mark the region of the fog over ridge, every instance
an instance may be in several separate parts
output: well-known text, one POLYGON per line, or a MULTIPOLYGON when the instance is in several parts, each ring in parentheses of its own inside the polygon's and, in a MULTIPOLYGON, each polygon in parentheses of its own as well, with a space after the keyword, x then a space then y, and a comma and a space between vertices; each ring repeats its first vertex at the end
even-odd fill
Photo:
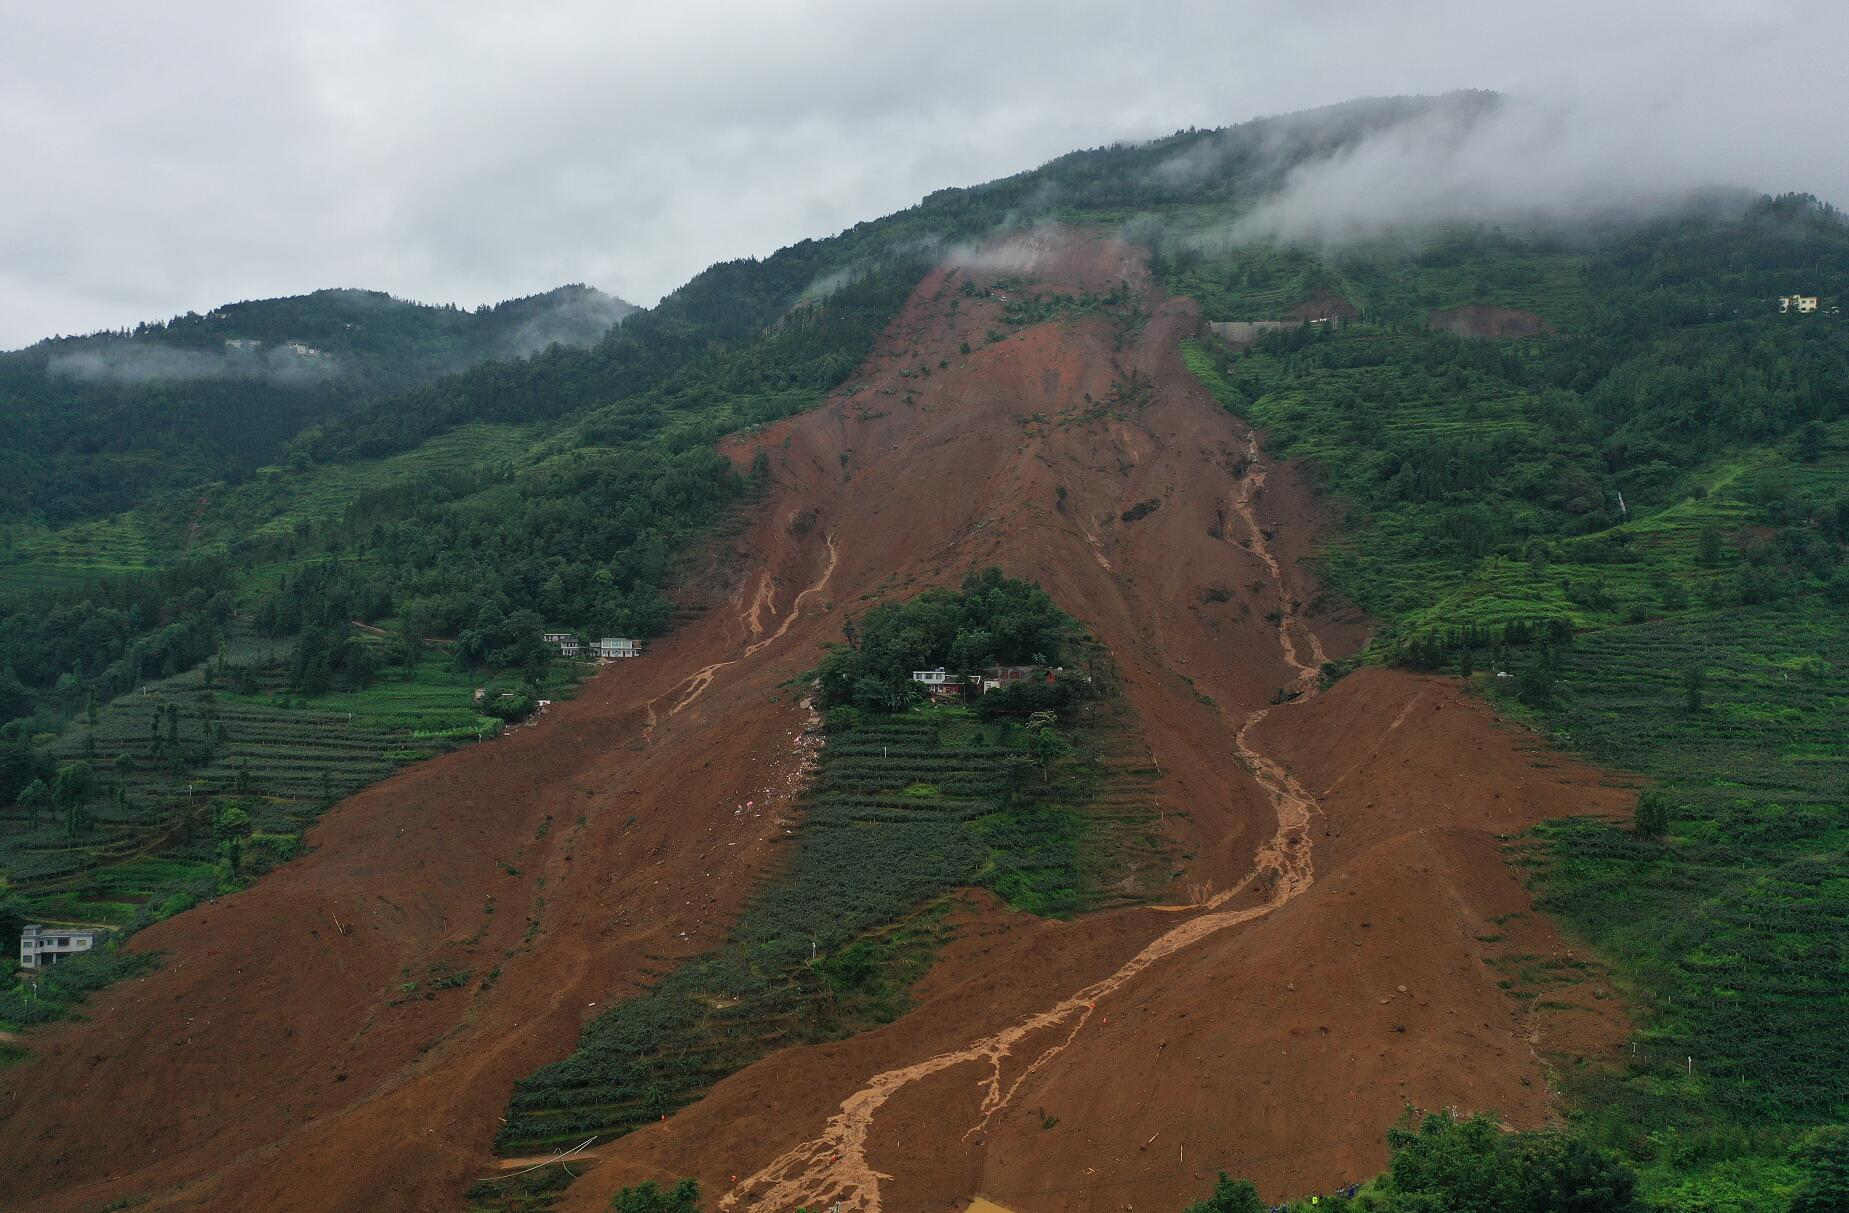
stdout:
POLYGON ((1307 173, 1251 232, 1320 240, 1379 226, 1382 215, 1548 213, 1644 203, 1702 183, 1849 200, 1840 115, 1849 110, 1849 6, 1817 0, 1573 0, 1520 8, 1436 0, 1366 0, 1317 8, 1270 0, 1020 3, 686 3, 668 8, 571 0, 515 18, 478 0, 431 8, 335 2, 313 10, 203 0, 171 10, 9 4, 0 67, 0 136, 32 165, 0 194, 0 348, 343 282, 472 307, 579 280, 647 305, 715 261, 758 255, 908 206, 936 189, 1002 178, 1076 149, 1282 114, 1352 98, 1494 89, 1522 103, 1454 149, 1443 128, 1408 132, 1307 173))
POLYGON ((1750 182, 1729 173, 1724 161, 1665 144, 1637 124, 1620 121, 1589 104, 1515 95, 1482 107, 1439 106, 1380 131, 1354 147, 1297 166, 1289 172, 1282 188, 1225 232, 1225 238, 1328 243, 1456 223, 1509 224, 1558 228, 1580 222, 1637 219, 1677 209, 1728 187, 1750 188, 1750 182))
POLYGON ((129 384, 153 382, 239 379, 264 380, 293 385, 309 384, 338 376, 344 369, 335 355, 294 343, 264 345, 254 342, 227 342, 223 351, 200 350, 124 338, 105 337, 84 343, 76 348, 52 353, 45 362, 48 375, 90 382, 129 384))

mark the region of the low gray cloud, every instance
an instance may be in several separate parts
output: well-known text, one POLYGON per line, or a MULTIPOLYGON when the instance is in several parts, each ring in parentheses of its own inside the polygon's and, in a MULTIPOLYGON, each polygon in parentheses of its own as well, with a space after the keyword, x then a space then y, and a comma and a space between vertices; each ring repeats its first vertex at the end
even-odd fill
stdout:
POLYGON ((339 376, 344 368, 332 354, 298 343, 268 345, 250 341, 228 341, 222 351, 181 348, 146 340, 101 338, 50 355, 46 364, 47 374, 89 382, 128 383, 233 379, 250 380, 260 379, 296 385, 314 383, 339 376))
MULTIPOLYGON (((358 286, 472 306, 581 280, 645 305, 715 260, 759 254, 909 205, 933 189, 1001 177, 1070 150, 1363 97, 1489 87, 1519 95, 1571 124, 1552 160, 1524 158, 1546 127, 1514 127, 1452 165, 1442 193, 1417 177, 1423 149, 1383 146, 1304 185, 1304 201, 1366 191, 1407 211, 1470 195, 1497 204, 1553 191, 1564 168, 1594 197, 1614 172, 1630 197, 1657 177, 1849 196, 1839 131, 1849 80, 1835 60, 1849 40, 1849 6, 1808 0, 1574 0, 1519 6, 1448 0, 1061 2, 899 4, 842 0, 654 5, 569 0, 516 10, 484 1, 256 6, 209 0, 170 7, 1 3, 0 138, 22 166, 0 193, 0 347, 325 286, 358 286)), ((1367 217, 1334 205, 1303 230, 1332 231, 1367 217)))
POLYGON ((1376 237, 1392 231, 1416 238, 1420 230, 1463 222, 1563 229, 1586 220, 1619 221, 1688 206, 1701 199, 1758 185, 1748 171, 1685 141, 1675 143, 1588 102, 1514 96, 1483 104, 1440 105, 1333 154, 1291 167, 1280 190, 1228 228, 1198 237, 1202 242, 1238 243, 1258 239, 1291 242, 1332 243, 1376 237))
POLYGON ((622 299, 597 291, 568 293, 550 307, 522 323, 511 332, 498 353, 504 357, 524 357, 541 351, 555 344, 571 347, 586 347, 594 344, 636 308, 622 299))

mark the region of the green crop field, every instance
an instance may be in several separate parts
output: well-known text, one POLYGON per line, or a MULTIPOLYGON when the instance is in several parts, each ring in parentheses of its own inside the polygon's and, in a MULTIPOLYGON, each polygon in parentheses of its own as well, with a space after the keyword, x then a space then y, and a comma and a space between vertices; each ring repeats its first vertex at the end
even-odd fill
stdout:
POLYGON ((411 676, 388 676, 359 691, 304 696, 288 693, 283 662, 289 645, 241 633, 226 644, 218 662, 142 686, 97 710, 94 723, 77 720, 47 747, 54 762, 87 764, 97 780, 80 825, 59 814, 18 808, 0 817, 0 861, 24 910, 62 920, 129 925, 164 916, 229 887, 298 852, 301 833, 325 807, 403 766, 500 730, 501 722, 476 712, 472 695, 482 676, 460 672, 447 652, 428 651, 411 676), (243 815, 227 826, 228 809, 243 815))
POLYGON ((409 452, 382 458, 313 465, 296 472, 278 467, 262 468, 250 481, 214 495, 200 516, 201 539, 207 543, 285 538, 300 528, 311 529, 338 521, 354 501, 368 494, 421 483, 476 483, 486 469, 503 466, 503 474, 527 460, 538 430, 532 426, 473 424, 441 434, 409 452))
POLYGON ((1586 820, 1553 823, 1522 847, 1545 905, 1612 960, 1644 1015, 1627 1071, 1578 1077, 1586 1133, 1640 1161, 1647 1179, 1667 1194, 1736 1185, 1745 1193, 1793 1180, 1780 1156, 1798 1127, 1849 1118, 1849 1057, 1833 1039, 1849 1012, 1849 821, 1849 628, 1841 617, 1783 604, 1608 627, 1577 639, 1563 658, 1558 701, 1537 718, 1557 743, 1651 778, 1672 803, 1668 832, 1662 840, 1639 838, 1626 824, 1586 820), (1687 670, 1703 670, 1699 707, 1690 708, 1687 670))
POLYGON ((58 530, 24 523, 12 523, 0 530, 0 595, 27 594, 35 591, 77 588, 100 577, 148 569, 155 561, 154 548, 136 515, 128 514, 71 524, 58 530))

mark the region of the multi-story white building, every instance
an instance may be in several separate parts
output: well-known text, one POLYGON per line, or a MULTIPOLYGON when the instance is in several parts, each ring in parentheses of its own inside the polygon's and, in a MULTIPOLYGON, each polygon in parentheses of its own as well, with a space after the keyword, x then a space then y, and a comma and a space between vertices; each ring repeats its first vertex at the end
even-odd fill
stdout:
POLYGON ((92 950, 105 934, 102 930, 62 928, 31 924, 23 928, 20 946, 20 966, 26 969, 36 969, 48 967, 67 957, 92 950))
POLYGON ((556 632, 543 634, 543 641, 548 644, 554 646, 562 656, 573 657, 580 655, 584 649, 579 637, 570 633, 556 632))
POLYGON ((1817 311, 1819 306, 1819 297, 1814 295, 1792 295, 1779 297, 1780 313, 1785 313, 1794 311, 1803 314, 1813 313, 1817 311))
POLYGON ((642 641, 633 639, 605 637, 598 640, 594 645, 595 656, 604 659, 615 659, 640 657, 642 650, 642 641))

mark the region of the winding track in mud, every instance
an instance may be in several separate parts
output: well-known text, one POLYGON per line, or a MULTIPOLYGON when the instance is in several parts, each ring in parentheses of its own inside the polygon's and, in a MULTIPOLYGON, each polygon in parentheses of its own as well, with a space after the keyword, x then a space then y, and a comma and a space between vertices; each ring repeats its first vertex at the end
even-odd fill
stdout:
MULTIPOLYGON (((676 715, 696 701, 708 689, 719 672, 748 658, 784 636, 790 627, 800 617, 804 600, 828 587, 838 563, 838 553, 833 534, 825 536, 827 560, 817 580, 797 595, 776 631, 763 637, 759 616, 771 594, 769 573, 764 574, 755 599, 741 619, 756 640, 747 645, 739 657, 706 665, 672 688, 667 694, 680 696, 667 715, 676 715)), ((658 717, 655 708, 656 699, 646 703, 645 739, 651 739, 658 717)))
MULTIPOLYGON (((1247 715, 1234 734, 1241 759, 1274 808, 1278 829, 1254 857, 1254 873, 1268 892, 1264 904, 1229 910, 1221 908, 1246 887, 1246 880, 1194 906, 1157 907, 1193 915, 1157 937, 1115 972, 994 1034, 911 1065, 879 1073, 845 1100, 818 1137, 797 1145, 737 1185, 718 1202, 721 1209, 785 1210, 805 1207, 881 1213, 881 1180, 892 1177, 872 1169, 866 1149, 877 1112, 900 1090, 939 1072, 969 1063, 988 1066, 979 1119, 964 1134, 965 1139, 981 1131, 997 1113, 1008 1107, 1020 1086, 1067 1050, 1089 1024, 1100 1000, 1122 989, 1155 963, 1220 932, 1268 914, 1307 890, 1314 883, 1309 824, 1318 802, 1281 764, 1249 742, 1249 734, 1273 709, 1263 707, 1247 715), (1004 1065, 1024 1040, 1063 1027, 1067 1029, 1004 1085, 1004 1065)), ((1254 502, 1267 477, 1255 433, 1248 436, 1246 473, 1232 507, 1249 531, 1250 549, 1264 565, 1279 598, 1277 637, 1283 660, 1297 672, 1296 687, 1302 700, 1315 696, 1324 653, 1320 638, 1303 626, 1311 660, 1301 659, 1296 632, 1299 621, 1279 564, 1257 519, 1254 502)))

